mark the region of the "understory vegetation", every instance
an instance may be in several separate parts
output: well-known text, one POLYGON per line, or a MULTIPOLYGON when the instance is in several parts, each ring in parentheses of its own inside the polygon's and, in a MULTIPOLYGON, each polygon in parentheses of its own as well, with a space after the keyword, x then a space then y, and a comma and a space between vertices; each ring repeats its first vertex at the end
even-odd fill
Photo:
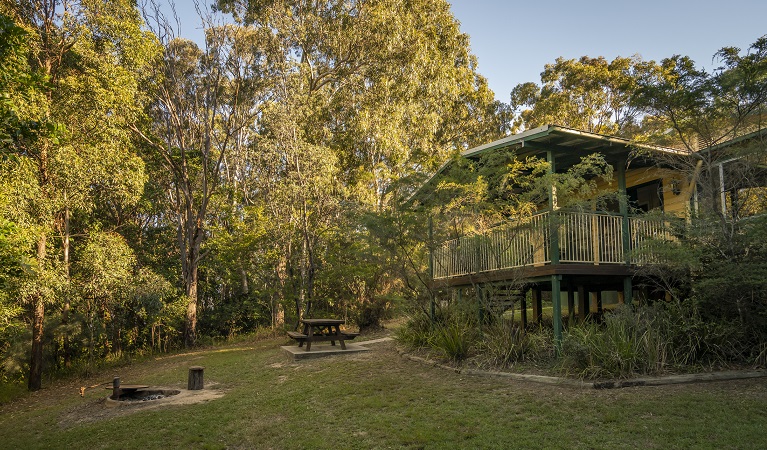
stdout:
POLYGON ((463 316, 454 307, 445 312, 433 322, 427 315, 419 315, 410 319, 397 333, 398 341, 412 350, 425 350, 437 357, 453 363, 471 365, 494 370, 530 370, 589 379, 612 378, 626 378, 642 375, 654 376, 695 371, 747 367, 765 367, 767 344, 741 323, 725 319, 704 318, 695 302, 661 302, 648 305, 620 306, 604 314, 602 322, 573 323, 566 327, 558 354, 550 325, 530 325, 526 331, 519 323, 499 316, 480 326, 475 318, 463 316))

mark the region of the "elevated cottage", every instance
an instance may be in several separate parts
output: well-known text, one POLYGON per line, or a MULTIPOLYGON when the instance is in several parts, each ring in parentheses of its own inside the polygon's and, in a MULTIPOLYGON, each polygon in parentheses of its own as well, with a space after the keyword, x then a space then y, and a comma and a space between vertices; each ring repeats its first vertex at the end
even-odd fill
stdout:
MULTIPOLYGON (((580 162, 583 156, 600 153, 614 169, 613 181, 601 187, 616 190, 621 200, 602 211, 567 210, 559 207, 556 190, 549 188, 547 204, 542 204, 534 215, 518 220, 510 220, 483 233, 463 236, 444 242, 432 242, 429 262, 433 287, 450 289, 458 298, 468 289, 474 290, 487 306, 507 307, 518 302, 523 323, 527 323, 527 302, 532 301, 533 320, 541 321, 543 296, 552 299, 555 337, 561 338, 563 306, 572 319, 584 320, 591 314, 601 314, 604 305, 631 302, 638 293, 634 281, 638 267, 649 262, 637 257, 637 249, 650 238, 665 236, 664 221, 645 219, 644 212, 659 211, 682 216, 696 207, 697 194, 695 176, 674 170, 662 162, 683 155, 677 149, 635 144, 626 139, 590 133, 559 126, 547 125, 464 151, 463 158, 476 159, 489 152, 513 149, 517 158, 542 158, 548 162, 551 171, 563 172, 580 162)), ((428 203, 430 194, 453 163, 447 163, 410 198, 413 203, 428 203)), ((737 193, 737 187, 731 187, 730 194, 723 178, 718 181, 722 194, 721 207, 725 209, 737 193)))

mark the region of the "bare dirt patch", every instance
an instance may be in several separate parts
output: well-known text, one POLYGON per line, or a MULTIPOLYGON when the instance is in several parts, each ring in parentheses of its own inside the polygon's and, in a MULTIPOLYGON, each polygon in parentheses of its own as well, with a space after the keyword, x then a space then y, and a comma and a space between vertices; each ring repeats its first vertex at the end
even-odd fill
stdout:
MULTIPOLYGON (((86 423, 91 423, 128 415, 141 411, 180 405, 189 405, 214 400, 225 395, 225 391, 216 389, 214 384, 209 382, 209 388, 191 391, 178 389, 179 394, 151 401, 127 401, 117 402, 108 400, 108 393, 102 398, 94 400, 86 400, 81 404, 67 410, 60 417, 59 426, 66 428, 86 423)), ((172 389, 159 387, 154 389, 172 389)))

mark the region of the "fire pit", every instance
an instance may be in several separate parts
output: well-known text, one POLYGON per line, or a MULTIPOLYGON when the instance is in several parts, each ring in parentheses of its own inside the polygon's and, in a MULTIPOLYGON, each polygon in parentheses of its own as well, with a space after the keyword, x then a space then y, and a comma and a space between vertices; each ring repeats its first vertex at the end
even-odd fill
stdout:
POLYGON ((179 394, 180 390, 154 388, 150 390, 148 385, 126 384, 121 384, 119 376, 113 379, 112 394, 108 399, 113 402, 143 402, 162 399, 171 396, 179 394))
POLYGON ((116 401, 135 402, 142 402, 162 399, 168 397, 179 394, 181 390, 165 389, 146 389, 142 388, 140 389, 136 389, 129 392, 124 392, 116 401))

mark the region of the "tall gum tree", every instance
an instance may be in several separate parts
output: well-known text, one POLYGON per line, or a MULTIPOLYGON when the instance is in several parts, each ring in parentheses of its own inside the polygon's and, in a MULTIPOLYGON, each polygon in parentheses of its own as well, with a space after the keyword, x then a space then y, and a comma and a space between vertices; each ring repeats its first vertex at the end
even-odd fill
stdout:
POLYGON ((514 127, 528 129, 549 124, 557 124, 600 134, 628 135, 635 132, 641 118, 641 109, 632 100, 640 80, 658 72, 660 67, 653 61, 644 61, 638 56, 628 57, 617 57, 611 62, 602 57, 593 58, 584 55, 579 60, 559 58, 552 64, 547 64, 541 74, 541 85, 531 82, 519 84, 511 91, 511 108, 518 113, 514 127))
POLYGON ((767 230, 764 213, 766 198, 764 164, 767 154, 767 137, 764 132, 767 103, 767 36, 762 36, 746 49, 723 47, 712 59, 720 66, 710 71, 700 68, 688 57, 676 55, 661 61, 662 72, 641 81, 637 101, 646 111, 644 140, 676 147, 679 152, 664 159, 664 164, 675 168, 677 173, 685 177, 681 194, 685 200, 692 200, 688 220, 675 230, 678 239, 657 248, 662 264, 648 266, 645 270, 659 279, 677 296, 695 302, 700 315, 713 322, 738 324, 740 354, 753 359, 764 348, 765 312, 767 304, 764 287, 765 270, 764 237, 767 230))
POLYGON ((11 150, 21 167, 31 168, 27 182, 35 186, 34 200, 20 203, 15 214, 25 217, 37 237, 36 250, 37 270, 36 281, 32 280, 24 295, 32 307, 32 343, 28 383, 31 390, 40 389, 43 358, 45 310, 46 303, 61 308, 63 322, 67 320, 69 301, 66 287, 69 277, 71 234, 69 226, 72 211, 88 211, 95 205, 94 187, 101 185, 103 194, 111 190, 106 185, 121 186, 124 178, 135 178, 134 170, 141 171, 143 165, 130 152, 132 145, 125 125, 141 111, 140 73, 151 44, 142 30, 140 17, 134 3, 127 0, 108 2, 93 0, 69 1, 47 0, 3 2, 0 10, 11 17, 30 34, 28 58, 30 72, 40 75, 46 81, 38 86, 42 99, 34 105, 41 122, 58 125, 61 130, 56 136, 17 142, 11 150), (105 164, 130 168, 121 174, 103 168, 105 164), (133 164, 123 165, 115 161, 132 160, 133 164))
POLYGON ((681 148, 680 157, 672 157, 665 161, 687 175, 690 187, 684 190, 691 196, 695 185, 700 199, 710 213, 718 215, 722 227, 735 225, 737 221, 727 221, 719 203, 723 187, 719 186, 719 168, 722 163, 742 156, 742 149, 737 146, 713 152, 697 152, 764 127, 767 102, 767 35, 751 45, 744 54, 739 48, 725 47, 713 56, 721 65, 711 73, 699 68, 689 57, 676 55, 661 61, 662 70, 640 80, 635 102, 646 112, 644 140, 681 148))
POLYGON ((200 262, 205 256, 203 245, 210 230, 210 208, 214 196, 222 191, 227 159, 240 148, 248 144, 259 125, 259 113, 264 103, 266 63, 269 58, 271 36, 256 28, 233 25, 217 26, 205 19, 205 49, 199 48, 194 42, 174 37, 170 25, 163 17, 156 15, 157 33, 165 52, 156 63, 153 78, 158 81, 152 86, 151 123, 146 127, 138 125, 133 128, 152 151, 151 155, 165 171, 166 175, 157 174, 165 189, 169 214, 175 221, 182 280, 187 301, 184 341, 186 347, 194 346, 196 338, 199 273, 200 262))
POLYGON ((277 79, 273 97, 276 105, 265 112, 264 126, 258 148, 266 165, 276 167, 271 176, 266 176, 261 189, 268 211, 272 213, 284 260, 276 267, 287 297, 295 301, 295 314, 299 317, 311 310, 315 278, 334 236, 339 236, 344 214, 357 206, 381 210, 393 205, 398 180, 435 169, 451 154, 478 140, 499 136, 502 127, 496 117, 498 106, 484 79, 476 73, 476 59, 468 52, 468 37, 461 33, 447 2, 428 0, 411 2, 385 1, 335 1, 275 0, 240 2, 221 0, 218 6, 237 20, 270 30, 279 44, 282 57, 272 69, 277 79))

